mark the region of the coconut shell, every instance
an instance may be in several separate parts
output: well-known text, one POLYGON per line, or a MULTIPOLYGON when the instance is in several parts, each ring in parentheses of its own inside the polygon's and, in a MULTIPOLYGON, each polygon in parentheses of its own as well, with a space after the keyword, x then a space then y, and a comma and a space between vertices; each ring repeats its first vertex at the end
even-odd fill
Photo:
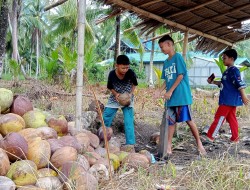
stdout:
POLYGON ((17 160, 18 159, 26 159, 28 151, 28 144, 26 140, 20 134, 16 133, 9 133, 9 134, 5 136, 5 138, 0 141, 0 148, 4 149, 6 151, 10 161, 13 162, 17 160))
POLYGON ((39 178, 36 183, 36 186, 43 188, 47 190, 63 190, 63 186, 59 179, 56 177, 50 176, 52 177, 47 177, 39 178))
POLYGON ((38 169, 48 166, 51 154, 50 145, 46 140, 41 140, 41 138, 39 137, 29 144, 28 152, 27 157, 27 158, 32 161, 36 164, 38 169))
POLYGON ((5 176, 7 173, 10 167, 10 162, 8 157, 6 153, 3 149, 0 148, 0 176, 5 176))
POLYGON ((3 176, 0 176, 0 190, 14 190, 16 189, 16 185, 15 184, 12 180, 7 177, 3 176))
POLYGON ((25 122, 22 117, 16 114, 10 113, 7 114, 0 117, 0 133, 5 136, 6 135, 9 133, 13 132, 17 132, 25 128, 25 122))
POLYGON ((77 159, 77 150, 71 147, 66 146, 66 147, 61 148, 55 151, 51 157, 50 162, 51 160, 52 165, 57 168, 61 167, 63 164, 69 161, 76 161, 77 159))
POLYGON ((122 93, 124 94, 120 94, 118 97, 118 101, 121 106, 129 106, 131 102, 131 97, 129 93, 122 93))
POLYGON ((14 181, 14 183, 18 186, 33 185, 36 183, 38 175, 37 174, 37 168, 36 164, 32 161, 28 160, 20 160, 22 161, 17 161, 12 164, 6 176, 14 181))
POLYGON ((32 110, 34 111, 29 111, 27 112, 22 116, 26 124, 26 128, 37 128, 47 126, 47 124, 45 120, 46 120, 46 116, 40 111, 32 110))
POLYGON ((48 123, 49 127, 53 128, 56 132, 57 132, 58 136, 62 136, 67 134, 68 132, 68 123, 64 116, 61 116, 57 118, 53 118, 53 117, 48 120, 48 123))
POLYGON ((19 95, 15 95, 13 101, 13 102, 10 108, 10 112, 22 116, 27 112, 33 110, 33 106, 30 100, 26 97, 19 95))
POLYGON ((0 88, 0 113, 3 113, 9 109, 13 101, 13 95, 12 91, 4 88, 0 88))

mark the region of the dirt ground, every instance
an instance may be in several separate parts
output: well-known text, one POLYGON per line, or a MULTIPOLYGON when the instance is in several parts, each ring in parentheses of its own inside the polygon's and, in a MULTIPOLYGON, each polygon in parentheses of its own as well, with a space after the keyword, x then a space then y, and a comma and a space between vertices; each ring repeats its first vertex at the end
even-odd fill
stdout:
MULTIPOLYGON (((156 153, 158 149, 156 144, 150 142, 150 136, 154 133, 160 131, 159 127, 161 123, 163 111, 163 100, 153 98, 154 89, 146 88, 138 88, 135 93, 135 125, 136 141, 137 143, 135 147, 136 151, 147 149, 152 153, 156 153)), ((10 88, 15 94, 24 94, 30 97, 35 106, 44 109, 49 109, 53 113, 68 115, 74 114, 74 106, 75 97, 73 94, 64 92, 59 86, 50 86, 34 81, 30 81, 20 82, 20 86, 17 88, 13 88, 11 82, 0 80, 0 87, 10 88)), ((225 123, 214 143, 204 143, 208 158, 214 158, 222 156, 225 152, 241 159, 250 158, 250 129, 249 106, 243 106, 238 109, 237 113, 240 130, 241 141, 237 144, 233 144, 229 142, 230 135, 229 124, 225 123)), ((177 134, 173 141, 173 154, 170 158, 171 162, 180 167, 189 165, 191 162, 200 158, 197 150, 195 141, 189 129, 185 123, 178 124, 177 134)), ((211 95, 215 94, 216 90, 208 95, 193 90, 193 106, 192 104, 193 119, 197 125, 201 136, 204 135, 204 129, 212 123, 214 114, 217 108, 218 97, 212 97, 211 95)), ((95 93, 98 99, 104 104, 106 103, 109 95, 106 89, 105 85, 93 85, 84 88, 83 94, 83 109, 86 110, 89 104, 93 99, 93 93, 95 93)), ((117 132, 113 134, 124 140, 124 134, 117 132)), ((122 117, 122 113, 118 112, 118 117, 122 117)), ((124 124, 120 123, 121 127, 124 124)))

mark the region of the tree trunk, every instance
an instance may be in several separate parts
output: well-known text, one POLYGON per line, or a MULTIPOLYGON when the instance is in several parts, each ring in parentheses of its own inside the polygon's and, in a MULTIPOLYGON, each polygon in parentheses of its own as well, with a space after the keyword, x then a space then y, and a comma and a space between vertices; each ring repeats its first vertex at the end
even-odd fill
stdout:
MULTIPOLYGON (((153 63, 154 55, 155 43, 154 45, 155 41, 153 39, 152 42, 152 47, 150 57, 150 62, 149 77, 149 87, 153 87, 154 86, 153 81, 153 63)), ((156 36, 155 35, 155 34, 154 32, 152 37, 156 36)))
POLYGON ((0 16, 0 79, 2 74, 3 68, 4 67, 3 64, 5 55, 6 47, 6 36, 8 25, 8 9, 7 0, 3 0, 1 6, 2 4, 0 11, 1 9, 0 16))
POLYGON ((116 18, 116 40, 115 47, 114 58, 114 62, 116 62, 116 59, 117 57, 120 53, 120 16, 119 14, 116 18))
POLYGON ((39 70, 39 55, 40 57, 39 53, 40 55, 39 48, 39 32, 38 34, 39 31, 36 27, 36 80, 38 78, 39 70))

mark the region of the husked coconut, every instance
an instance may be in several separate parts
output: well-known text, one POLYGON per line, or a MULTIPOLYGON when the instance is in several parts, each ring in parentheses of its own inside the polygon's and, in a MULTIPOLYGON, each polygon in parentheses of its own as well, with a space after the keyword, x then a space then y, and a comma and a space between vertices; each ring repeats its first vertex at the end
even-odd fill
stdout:
POLYGON ((14 183, 18 186, 33 185, 36 183, 38 175, 37 174, 37 168, 36 164, 32 161, 28 160, 19 160, 21 161, 17 161, 12 164, 11 165, 9 170, 6 176, 14 181, 14 183))
POLYGON ((17 160, 18 159, 26 159, 28 151, 28 144, 26 140, 20 134, 16 133, 13 132, 6 135, 5 138, 0 141, 0 148, 4 149, 6 152, 8 156, 10 161, 13 162, 17 160))
POLYGON ((10 113, 7 114, 0 117, 0 133, 5 136, 6 135, 11 132, 17 132, 25 128, 25 122, 22 117, 16 114, 10 113))
POLYGON ((26 97, 19 95, 15 95, 13 99, 13 102, 10 108, 10 112, 13 113, 17 114, 21 116, 22 116, 27 112, 33 110, 33 106, 31 102, 28 97, 26 97))
POLYGON ((82 145, 80 144, 75 136, 64 136, 60 138, 59 141, 61 141, 64 146, 68 146, 72 147, 76 149, 79 154, 83 149, 82 145))
POLYGON ((63 147, 55 151, 51 157, 50 162, 51 160, 52 165, 57 168, 61 167, 63 164, 69 161, 76 161, 77 159, 77 150, 75 148, 66 146, 67 147, 63 147))
POLYGON ((46 189, 47 190, 63 190, 63 186, 59 179, 56 177, 50 176, 52 177, 47 177, 39 178, 36 183, 36 186, 42 188, 46 189))
POLYGON ((64 147, 64 142, 60 141, 60 139, 48 139, 47 142, 49 142, 51 150, 51 155, 57 150, 63 147, 64 147))
POLYGON ((88 137, 89 135, 90 142, 90 146, 94 147, 92 148, 97 148, 99 146, 100 142, 100 140, 98 136, 90 132, 87 132, 88 137))
POLYGON ((26 128, 37 128, 47 126, 47 124, 45 120, 46 120, 46 116, 40 111, 36 110, 32 110, 27 112, 22 116, 26 124, 26 128))
POLYGON ((120 105, 125 106, 129 106, 131 102, 131 95, 128 93, 122 93, 124 94, 120 94, 118 97, 118 101, 120 105))
POLYGON ((81 145, 82 146, 82 150, 83 152, 87 150, 87 149, 90 145, 90 141, 89 136, 85 133, 81 133, 83 132, 80 133, 76 135, 75 136, 78 141, 81 145))
POLYGON ((85 153, 84 154, 84 155, 88 161, 90 165, 91 166, 95 164, 97 160, 101 158, 101 156, 95 152, 87 152, 85 153))
POLYGON ((16 189, 16 185, 15 184, 12 180, 7 177, 3 176, 0 176, 0 190, 14 190, 16 189))
POLYGON ((48 166, 51 154, 50 145, 46 140, 43 140, 39 137, 29 144, 29 145, 27 157, 28 159, 33 161, 37 166, 38 169, 48 166))
POLYGON ((5 151, 1 148, 0 149, 0 176, 5 176, 7 173, 10 167, 10 162, 8 157, 5 151))
POLYGON ((4 113, 5 111, 9 109, 13 101, 13 95, 12 91, 5 88, 0 88, 0 113, 4 113))
POLYGON ((48 120, 48 123, 49 127, 53 128, 56 132, 57 132, 58 136, 62 136, 67 134, 68 132, 68 123, 64 116, 60 116, 57 118, 53 117, 48 120))

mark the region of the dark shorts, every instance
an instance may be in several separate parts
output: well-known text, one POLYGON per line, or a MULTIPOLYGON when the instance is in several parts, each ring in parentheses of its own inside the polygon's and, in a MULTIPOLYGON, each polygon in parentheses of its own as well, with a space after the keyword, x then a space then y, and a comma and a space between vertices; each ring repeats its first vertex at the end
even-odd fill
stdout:
POLYGON ((189 105, 185 105, 183 106, 168 107, 167 109, 169 125, 173 125, 177 123, 175 122, 181 122, 193 120, 191 118, 191 112, 190 107, 189 105))

